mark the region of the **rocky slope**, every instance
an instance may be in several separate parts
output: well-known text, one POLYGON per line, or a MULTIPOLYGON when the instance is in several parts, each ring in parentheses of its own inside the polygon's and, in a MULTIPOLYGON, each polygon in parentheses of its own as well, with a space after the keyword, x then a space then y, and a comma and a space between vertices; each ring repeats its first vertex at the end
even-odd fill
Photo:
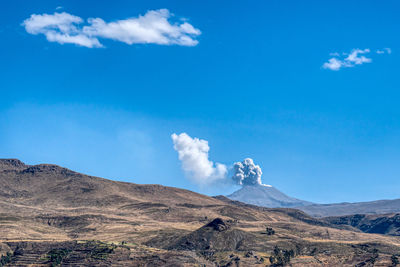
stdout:
POLYGON ((342 226, 350 226, 358 229, 366 233, 372 233, 383 234, 387 235, 400 236, 400 214, 371 215, 360 214, 345 216, 335 217, 327 217, 323 219, 332 224, 342 226))

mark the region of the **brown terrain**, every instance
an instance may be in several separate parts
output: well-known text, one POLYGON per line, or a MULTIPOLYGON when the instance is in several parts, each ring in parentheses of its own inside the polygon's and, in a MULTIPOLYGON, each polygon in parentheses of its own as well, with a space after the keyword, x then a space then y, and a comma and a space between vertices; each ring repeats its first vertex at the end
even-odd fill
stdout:
POLYGON ((18 160, 0 160, 0 266, 394 266, 400 256, 400 236, 366 233, 359 227, 347 222, 352 220, 344 218, 316 219, 294 209, 269 209, 236 202, 223 197, 209 197, 186 190, 158 185, 143 185, 109 180, 85 175, 54 165, 47 164, 28 166, 18 160))

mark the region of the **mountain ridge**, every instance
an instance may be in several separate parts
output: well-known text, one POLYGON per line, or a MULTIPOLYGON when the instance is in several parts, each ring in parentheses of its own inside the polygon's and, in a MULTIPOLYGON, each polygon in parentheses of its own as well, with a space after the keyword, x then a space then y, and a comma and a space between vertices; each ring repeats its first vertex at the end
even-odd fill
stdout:
POLYGON ((109 266, 114 265, 130 266, 159 265, 182 266, 234 266, 238 262, 243 266, 267 265, 282 260, 281 255, 287 253, 292 266, 312 266, 320 261, 343 266, 349 266, 368 261, 372 247, 380 251, 379 262, 388 262, 393 254, 400 249, 400 238, 396 237, 364 233, 354 228, 349 229, 310 216, 299 210, 287 208, 265 208, 230 200, 224 197, 210 197, 183 189, 158 185, 143 185, 109 180, 83 174, 53 164, 23 165, 17 161, 2 160, 0 164, 0 202, 0 255, 10 255, 11 266, 49 265, 50 256, 61 251, 65 258, 60 266, 109 266), (348 257, 341 257, 344 251, 348 257))
POLYGON ((344 216, 356 214, 381 214, 400 213, 400 199, 378 200, 373 201, 355 202, 351 203, 349 202, 325 204, 320 204, 298 199, 288 196, 272 186, 258 185, 245 185, 240 189, 227 196, 227 198, 250 204, 272 208, 292 208, 301 210, 311 216, 319 218, 333 216, 344 216))
POLYGON ((313 205, 295 207, 293 208, 299 209, 314 217, 342 216, 356 214, 379 214, 400 213, 400 199, 388 199, 384 200, 380 200, 360 202, 349 202, 326 204, 311 204, 313 205))

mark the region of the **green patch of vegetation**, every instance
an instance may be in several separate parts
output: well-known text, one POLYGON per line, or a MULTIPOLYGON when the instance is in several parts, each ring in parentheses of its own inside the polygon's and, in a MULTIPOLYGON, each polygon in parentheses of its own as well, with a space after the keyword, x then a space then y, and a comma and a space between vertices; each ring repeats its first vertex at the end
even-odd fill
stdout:
POLYGON ((373 265, 374 265, 376 261, 379 256, 379 254, 377 253, 379 253, 378 249, 374 248, 376 249, 373 249, 371 258, 368 260, 366 261, 369 262, 373 265))
POLYGON ((392 266, 396 266, 399 265, 400 262, 398 256, 394 255, 392 255, 391 258, 392 266))
POLYGON ((52 267, 54 267, 59 266, 62 262, 71 252, 71 250, 70 250, 62 248, 58 249, 54 249, 48 252, 45 258, 48 262, 50 262, 52 267))
POLYGON ((2 255, 0 259, 0 267, 5 266, 7 264, 11 262, 13 254, 12 256, 12 253, 8 252, 7 253, 6 255, 2 255))
POLYGON ((0 215, 0 222, 3 223, 11 222, 15 222, 20 220, 20 218, 12 216, 4 215, 0 215))
POLYGON ((276 245, 273 252, 273 256, 272 254, 269 259, 271 264, 271 266, 277 267, 280 266, 284 266, 290 262, 291 258, 292 258, 295 256, 295 252, 291 249, 292 250, 287 250, 279 249, 276 245))
POLYGON ((103 242, 97 241, 89 241, 86 245, 86 247, 90 249, 90 257, 94 259, 101 260, 105 260, 108 258, 109 254, 113 253, 114 251, 117 247, 118 246, 112 243, 110 243, 108 244, 103 242))
POLYGON ((266 234, 269 235, 274 235, 275 234, 275 230, 273 228, 267 227, 266 228, 266 234))

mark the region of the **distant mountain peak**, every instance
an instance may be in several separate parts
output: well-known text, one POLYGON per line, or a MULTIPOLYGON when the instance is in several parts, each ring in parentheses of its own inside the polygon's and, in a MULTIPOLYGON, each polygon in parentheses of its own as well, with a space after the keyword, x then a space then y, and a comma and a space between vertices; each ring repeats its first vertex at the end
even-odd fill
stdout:
POLYGON ((290 197, 276 189, 276 188, 270 185, 260 184, 256 184, 254 185, 246 185, 232 194, 227 196, 228 198, 250 204, 267 207, 273 208, 284 207, 296 207, 310 205, 314 203, 290 197))

